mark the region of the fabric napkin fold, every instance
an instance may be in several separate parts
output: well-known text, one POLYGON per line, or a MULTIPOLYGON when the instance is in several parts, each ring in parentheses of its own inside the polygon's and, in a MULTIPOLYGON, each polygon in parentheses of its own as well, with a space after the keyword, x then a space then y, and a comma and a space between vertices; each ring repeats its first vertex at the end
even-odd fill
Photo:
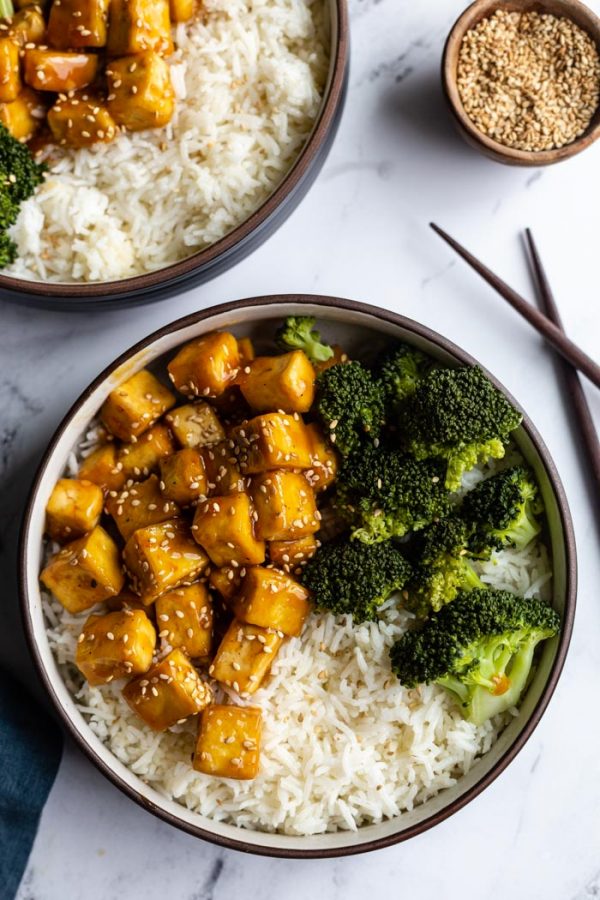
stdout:
POLYGON ((0 900, 12 900, 18 889, 35 837, 40 816, 57 771, 62 752, 62 734, 57 724, 10 674, 0 668, 0 900))

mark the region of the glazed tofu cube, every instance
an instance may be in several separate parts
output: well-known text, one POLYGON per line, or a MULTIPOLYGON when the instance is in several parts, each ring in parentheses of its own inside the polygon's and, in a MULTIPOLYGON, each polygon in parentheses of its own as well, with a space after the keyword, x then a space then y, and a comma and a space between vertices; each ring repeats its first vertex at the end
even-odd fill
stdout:
POLYGON ((193 17, 195 6, 195 0, 170 0, 169 7, 170 17, 172 22, 185 22, 193 17))
POLYGON ((164 593, 181 585, 193 583, 207 566, 208 558, 201 548, 193 541, 187 524, 181 520, 173 519, 166 522, 148 526, 138 530, 129 538, 123 552, 126 567, 132 577, 132 589, 140 596, 145 605, 149 605, 164 593))
POLYGON ((21 89, 21 81, 19 63, 19 46, 15 41, 8 37, 0 38, 0 102, 10 102, 16 99, 21 89))
POLYGON ((193 665, 181 650, 175 649, 143 675, 129 682, 123 690, 123 696, 129 705, 153 730, 160 732, 202 711, 212 701, 212 693, 209 686, 202 680, 193 665))
POLYGON ((243 474, 254 474, 280 468, 302 469, 310 468, 311 463, 310 450, 306 428, 302 420, 293 416, 280 413, 268 413, 254 418, 234 429, 231 436, 239 449, 239 466, 243 474))
POLYGON ((104 684, 116 679, 138 675, 147 671, 151 666, 156 640, 155 628, 145 613, 140 610, 125 610, 89 616, 78 639, 75 663, 90 685, 104 684))
POLYGON ((100 142, 107 143, 113 140, 117 133, 116 124, 103 102, 96 98, 85 95, 87 99, 82 97, 64 98, 57 101, 48 111, 47 121, 54 138, 61 146, 84 147, 100 142))
POLYGON ((117 491, 121 489, 125 481, 122 464, 118 464, 117 449, 113 442, 99 447, 87 456, 82 462, 79 469, 78 477, 92 482, 98 485, 105 491, 117 491))
POLYGON ((154 606, 146 607, 142 602, 139 597, 126 587, 118 596, 110 598, 105 602, 105 606, 111 611, 136 610, 143 610, 150 620, 154 621, 155 615, 155 610, 154 606))
POLYGON ((60 0, 60 3, 52 2, 48 23, 48 41, 51 46, 61 49, 92 47, 96 48, 105 47, 107 40, 107 27, 109 0, 60 0))
POLYGON ((107 48, 109 56, 118 57, 133 54, 140 54, 151 50, 166 56, 174 50, 170 34, 169 0, 110 0, 107 48))
POLYGON ((210 654, 212 641, 213 613, 210 597, 206 586, 199 582, 178 588, 165 594, 156 601, 156 613, 158 626, 163 648, 180 648, 191 658, 196 659, 206 657, 210 654))
POLYGON ((268 546, 270 559, 273 564, 287 573, 299 574, 306 563, 316 552, 320 544, 312 534, 293 541, 271 541, 268 546))
POLYGON ((290 541, 317 532, 320 526, 314 493, 303 474, 286 470, 276 470, 253 476, 250 491, 257 515, 255 526, 255 533, 259 539, 274 541, 290 541))
POLYGON ((245 480, 241 474, 236 457, 229 441, 224 441, 216 445, 201 449, 208 480, 208 491, 213 494, 222 495, 244 491, 246 486, 245 480))
POLYGON ((249 707, 239 707, 215 704, 204 710, 202 714, 196 748, 193 759, 193 768, 205 774, 225 778, 244 780, 254 779, 259 771, 260 744, 262 725, 262 713, 260 709, 249 707))
POLYGON ((80 90, 94 82, 98 69, 98 57, 91 54, 36 48, 25 49, 24 64, 24 79, 28 85, 37 90, 68 93, 67 92, 80 90))
POLYGON ((246 366, 255 359, 255 352, 253 343, 250 338, 238 339, 238 348, 241 366, 246 366))
POLYGON ((40 99, 41 95, 24 86, 20 94, 14 101, 0 104, 0 121, 18 141, 28 141, 38 129, 46 115, 46 106, 40 99))
POLYGON ((225 439, 225 432, 213 408, 206 401, 184 405, 173 410, 165 417, 179 444, 183 447, 194 448, 217 444, 225 439))
POLYGON ((173 116, 175 104, 175 97, 168 64, 156 52, 147 51, 139 56, 130 56, 112 60, 106 71, 108 82, 108 109, 117 123, 131 131, 137 131, 165 126, 173 116))
POLYGON ((222 567, 211 567, 209 578, 210 587, 217 591, 224 600, 229 601, 237 594, 240 588, 245 572, 244 568, 228 566, 222 567))
POLYGON ((260 687, 261 683, 268 672, 284 638, 275 631, 247 624, 235 619, 229 627, 220 644, 212 664, 209 668, 209 673, 215 680, 232 688, 241 694, 252 694, 260 687))
POLYGON ((109 394, 100 411, 101 419, 108 430, 121 440, 128 441, 138 437, 149 428, 168 410, 175 404, 175 396, 166 388, 148 371, 144 369, 134 375, 109 394))
POLYGON ((331 444, 326 438, 318 425, 312 423, 305 426, 308 435, 311 455, 311 468, 304 473, 308 481, 316 492, 324 490, 335 481, 339 467, 339 462, 337 453, 331 444))
POLYGON ((290 636, 300 635, 305 619, 310 611, 309 592, 288 575, 269 568, 253 567, 248 570, 242 583, 241 590, 233 602, 233 610, 237 618, 247 623, 276 630, 290 636))
POLYGON ((118 453, 118 460, 122 465, 126 478, 134 478, 147 477, 153 472, 158 471, 161 460, 175 452, 175 446, 168 428, 160 422, 153 426, 134 442, 123 445, 118 453))
POLYGON ((102 512, 104 499, 101 488, 90 481, 64 478, 57 482, 48 501, 46 508, 46 531, 52 539, 59 541, 72 540, 90 531, 98 524, 102 512))
POLYGON ((81 538, 67 545, 48 562, 40 577, 44 585, 70 613, 77 614, 120 593, 124 585, 124 579, 119 552, 117 545, 101 526, 96 526, 93 530, 81 538))
POLYGON ((27 43, 40 43, 44 40, 46 33, 46 23, 39 7, 32 7, 18 12, 12 19, 8 34, 20 47, 24 47, 27 43))
POLYGON ((159 481, 155 475, 142 482, 127 482, 124 488, 114 496, 110 495, 106 501, 106 512, 112 516, 122 537, 127 541, 136 530, 177 517, 180 512, 178 505, 164 498, 160 490, 159 481))
POLYGON ((314 400, 315 388, 315 373, 311 363, 303 351, 299 350, 273 357, 258 357, 246 366, 238 381, 245 400, 253 410, 260 412, 276 409, 291 413, 305 413, 310 409, 314 400))
POLYGON ((188 506, 207 496, 208 492, 208 481, 203 457, 197 449, 185 448, 161 460, 160 465, 160 486, 163 497, 182 506, 188 506))
POLYGON ((266 550, 264 541, 258 541, 254 534, 253 510, 249 496, 245 493, 235 493, 211 498, 197 507, 192 528, 194 538, 204 549, 213 563, 217 566, 229 565, 233 562, 241 566, 259 564, 264 561, 266 550))
POLYGON ((215 332, 192 342, 183 347, 168 365, 169 375, 177 390, 189 397, 216 397, 223 393, 236 376, 240 365, 240 358, 237 340, 231 333, 215 332))

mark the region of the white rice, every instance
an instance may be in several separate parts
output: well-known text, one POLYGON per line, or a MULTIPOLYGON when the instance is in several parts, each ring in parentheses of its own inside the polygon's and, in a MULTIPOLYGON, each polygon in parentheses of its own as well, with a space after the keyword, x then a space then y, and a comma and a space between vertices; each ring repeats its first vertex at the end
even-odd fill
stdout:
MULTIPOLYGON (((390 669, 388 650, 410 623, 412 616, 396 607, 394 597, 387 601, 380 621, 354 627, 350 617, 311 614, 301 637, 287 640, 276 659, 268 682, 246 702, 230 690, 226 692, 236 704, 259 706, 264 711, 260 774, 248 782, 208 777, 191 769, 190 761, 197 726, 194 719, 163 734, 155 734, 138 719, 121 697, 122 683, 93 688, 83 681, 73 664, 77 638, 87 614, 73 618, 55 599, 45 598, 50 643, 68 685, 91 728, 122 762, 164 795, 201 814, 245 828, 299 835, 353 829, 399 815, 454 784, 494 743, 516 709, 479 727, 465 721, 447 694, 435 685, 408 691, 400 685, 390 669)), ((499 589, 549 599, 551 567, 545 546, 536 540, 523 551, 506 550, 477 565, 482 580, 499 589)), ((469 487, 482 477, 482 470, 469 474, 469 487)), ((95 439, 93 430, 85 436, 88 449, 95 439)), ((77 460, 73 455, 69 467, 74 472, 77 460)))
POLYGON ((24 205, 11 233, 18 246, 19 258, 4 273, 33 280, 69 282, 119 279, 163 267, 219 240, 258 208, 285 176, 309 135, 320 108, 328 65, 328 21, 325 0, 203 0, 200 17, 175 29, 177 50, 169 59, 177 99, 175 116, 167 128, 120 135, 112 144, 98 144, 88 149, 53 151, 48 179, 24 205))

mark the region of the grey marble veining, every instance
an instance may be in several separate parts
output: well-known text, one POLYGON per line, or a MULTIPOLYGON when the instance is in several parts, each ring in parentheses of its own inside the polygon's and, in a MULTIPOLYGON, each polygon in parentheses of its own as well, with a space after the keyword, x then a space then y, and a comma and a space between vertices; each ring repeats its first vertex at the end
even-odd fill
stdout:
MULTIPOLYGON (((555 698, 536 733, 510 769, 475 802, 427 835, 375 855, 325 862, 282 862, 227 852, 184 835, 146 814, 118 792, 68 743, 18 900, 235 900, 304 900, 308 895, 331 900, 362 900, 364 896, 504 900, 589 900, 600 895, 600 720, 598 716, 598 642, 600 615, 598 540, 580 449, 573 437, 553 358, 536 334, 475 277, 426 226, 431 219, 448 229, 526 295, 532 296, 519 233, 528 224, 537 236, 570 335, 597 357, 600 314, 596 300, 599 212, 597 198, 599 147, 554 170, 537 171, 501 168, 471 152, 453 131, 439 85, 439 59, 445 34, 467 0, 352 0, 352 86, 338 139, 318 182, 293 216, 265 246, 229 273, 176 299, 136 310, 100 314, 39 312, 0 303, 0 479, 3 501, 0 525, 3 596, 0 658, 35 683, 20 631, 16 597, 15 554, 20 515, 38 459, 62 415, 100 369, 135 341, 166 322, 213 303, 261 293, 309 291, 369 301, 416 318, 455 340, 498 375, 529 411, 555 457, 572 506, 580 559, 579 610, 571 652, 555 698)), ((591 403, 600 424, 600 395, 590 392, 591 403)))

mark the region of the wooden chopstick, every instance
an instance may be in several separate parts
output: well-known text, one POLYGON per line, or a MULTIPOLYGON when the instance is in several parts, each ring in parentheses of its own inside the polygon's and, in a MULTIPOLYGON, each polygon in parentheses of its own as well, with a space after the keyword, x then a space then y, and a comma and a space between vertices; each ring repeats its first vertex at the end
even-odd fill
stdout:
MULTIPOLYGON (((594 421, 580 380, 576 370, 571 364, 563 360, 562 365, 567 390, 575 414, 588 457, 591 473, 594 480, 596 490, 600 496, 600 443, 594 421)), ((563 326, 558 308, 531 231, 528 227, 525 233, 530 255, 532 268, 534 273, 540 299, 546 316, 550 319, 563 331, 563 326)))
POLYGON ((600 387, 600 366, 579 347, 553 322, 522 297, 489 269, 454 239, 434 223, 430 223, 430 227, 444 240, 489 284, 546 338, 563 357, 586 376, 596 387, 600 387))

